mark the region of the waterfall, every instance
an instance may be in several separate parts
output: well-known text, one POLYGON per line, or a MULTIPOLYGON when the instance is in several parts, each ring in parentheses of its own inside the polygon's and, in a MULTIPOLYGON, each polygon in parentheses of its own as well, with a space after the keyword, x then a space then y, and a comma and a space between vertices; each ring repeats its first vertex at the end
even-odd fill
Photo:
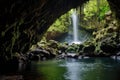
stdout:
POLYGON ((71 10, 72 14, 69 18, 68 16, 69 21, 70 19, 72 24, 71 24, 68 29, 68 33, 65 34, 60 37, 55 39, 56 41, 63 42, 68 42, 70 45, 74 43, 76 44, 80 44, 87 40, 87 39, 91 37, 91 33, 90 35, 89 32, 85 31, 87 30, 82 29, 82 27, 77 24, 79 23, 80 25, 79 21, 80 23, 80 15, 78 15, 76 10, 74 9, 71 10))
POLYGON ((80 44, 81 43, 78 38, 78 16, 75 10, 72 15, 72 19, 73 27, 73 42, 71 43, 80 44))

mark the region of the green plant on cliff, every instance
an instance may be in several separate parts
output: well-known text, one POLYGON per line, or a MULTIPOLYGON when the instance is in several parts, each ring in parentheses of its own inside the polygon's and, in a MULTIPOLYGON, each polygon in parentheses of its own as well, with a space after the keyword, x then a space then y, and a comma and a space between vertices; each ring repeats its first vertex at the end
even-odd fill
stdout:
POLYGON ((71 12, 69 10, 68 12, 60 17, 52 24, 48 30, 48 31, 52 31, 50 32, 54 31, 63 32, 67 32, 68 31, 68 27, 70 24, 70 20, 69 19, 71 12))
POLYGON ((81 19, 82 23, 81 21, 81 26, 85 27, 89 29, 96 29, 101 28, 104 24, 105 22, 104 21, 105 13, 109 11, 110 10, 109 3, 108 5, 107 0, 90 0, 88 3, 84 4, 84 7, 83 12, 84 16, 82 20, 81 19))

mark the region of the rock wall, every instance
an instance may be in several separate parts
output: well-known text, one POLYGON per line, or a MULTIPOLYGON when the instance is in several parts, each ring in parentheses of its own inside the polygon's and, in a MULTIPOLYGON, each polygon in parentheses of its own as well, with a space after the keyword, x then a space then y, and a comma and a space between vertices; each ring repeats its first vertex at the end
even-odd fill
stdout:
POLYGON ((17 52, 20 53, 20 52, 24 53, 30 48, 32 44, 34 44, 39 41, 44 33, 55 20, 61 15, 65 13, 72 8, 74 8, 78 6, 83 4, 85 2, 89 0, 86 0, 50 0, 0 0, 0 45, 1 43, 0 50, 0 56, 7 56, 9 59, 11 56, 11 54, 13 54, 17 52))
POLYGON ((111 9, 115 14, 116 18, 120 20, 120 0, 107 0, 111 8, 111 9))

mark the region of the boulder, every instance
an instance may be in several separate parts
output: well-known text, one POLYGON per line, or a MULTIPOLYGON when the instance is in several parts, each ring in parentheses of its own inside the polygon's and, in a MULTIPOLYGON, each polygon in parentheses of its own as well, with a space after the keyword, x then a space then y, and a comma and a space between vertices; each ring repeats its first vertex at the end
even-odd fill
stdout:
POLYGON ((54 40, 49 40, 48 45, 48 47, 57 48, 58 48, 58 42, 54 40))
POLYGON ((84 47, 85 46, 81 44, 80 46, 79 44, 78 52, 81 52, 84 47))
POLYGON ((85 55, 89 55, 94 54, 95 48, 95 46, 93 45, 87 45, 89 46, 85 46, 83 49, 83 53, 85 53, 85 55))
POLYGON ((115 53, 117 49, 116 45, 111 44, 107 43, 102 43, 100 47, 101 50, 106 53, 114 54, 115 53))
POLYGON ((31 60, 42 60, 45 56, 47 60, 48 59, 50 58, 50 52, 44 49, 36 49, 34 50, 29 52, 28 54, 28 58, 31 60))

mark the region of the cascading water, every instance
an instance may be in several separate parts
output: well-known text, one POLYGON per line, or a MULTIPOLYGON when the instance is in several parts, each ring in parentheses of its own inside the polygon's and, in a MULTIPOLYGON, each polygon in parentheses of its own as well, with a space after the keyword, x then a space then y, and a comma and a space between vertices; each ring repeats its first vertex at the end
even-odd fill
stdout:
POLYGON ((57 38, 54 40, 61 42, 68 42, 70 45, 74 43, 76 44, 80 44, 87 40, 87 39, 91 37, 91 33, 90 35, 89 32, 86 31, 80 27, 79 28, 78 30, 78 25, 79 21, 77 11, 74 9, 73 8, 71 12, 72 12, 71 18, 70 16, 72 24, 73 25, 69 26, 68 31, 68 33, 64 35, 62 35, 62 37, 57 38))
POLYGON ((71 43, 80 44, 81 43, 78 38, 78 17, 76 11, 74 11, 72 15, 73 28, 73 42, 71 43))

